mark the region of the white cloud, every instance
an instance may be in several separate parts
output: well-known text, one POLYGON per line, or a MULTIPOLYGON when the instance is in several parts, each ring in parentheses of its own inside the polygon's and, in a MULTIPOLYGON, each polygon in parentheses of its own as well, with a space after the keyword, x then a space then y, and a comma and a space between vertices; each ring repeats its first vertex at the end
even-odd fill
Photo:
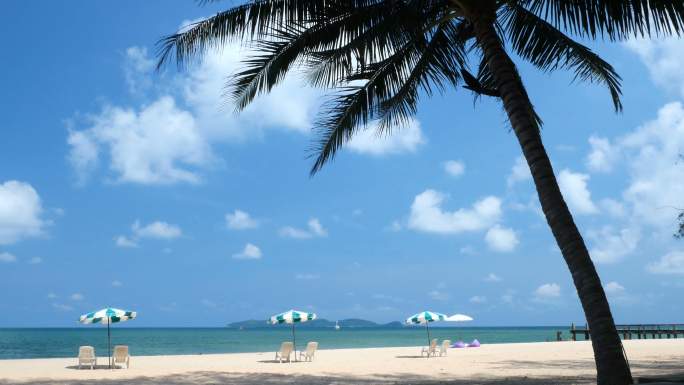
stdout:
POLYGON ((316 218, 311 218, 307 223, 307 229, 302 229, 289 226, 284 227, 279 230, 279 234, 284 237, 288 238, 303 239, 308 239, 316 237, 324 237, 328 235, 327 230, 321 225, 320 221, 316 218))
POLYGON ((515 303, 516 302, 515 291, 510 289, 509 288, 501 297, 501 301, 506 304, 510 305, 515 303))
POLYGON ((602 210, 612 216, 616 218, 620 218, 625 217, 627 213, 623 203, 609 198, 605 198, 600 201, 599 204, 602 210))
POLYGON ((456 160, 450 160, 445 162, 444 162, 443 166, 446 173, 452 176, 457 177, 463 175, 465 171, 465 165, 462 161, 456 160))
POLYGON ((257 260, 262 258, 262 253, 259 247, 251 243, 247 243, 242 251, 233 255, 232 257, 233 259, 252 260, 257 260))
POLYGON ((429 189, 414 197, 408 223, 409 228, 420 231, 447 234, 453 234, 468 231, 474 231, 486 228, 494 224, 501 217, 501 201, 498 197, 488 196, 474 203, 472 208, 466 209, 462 208, 452 212, 444 211, 441 206, 447 196, 437 191, 429 189))
POLYGON ((33 257, 29 259, 28 263, 34 265, 39 264, 43 262, 43 259, 40 257, 33 257))
POLYGON ((682 69, 684 66, 684 43, 681 39, 674 37, 675 38, 657 39, 633 39, 626 42, 625 46, 637 54, 647 67, 654 82, 654 83, 667 90, 674 92, 678 92, 684 96, 684 73, 682 69))
POLYGON ((646 267, 648 271, 654 274, 663 274, 680 275, 684 275, 684 252, 680 251, 672 251, 662 256, 658 261, 651 263, 646 267))
POLYGON ((507 183, 509 187, 510 187, 517 183, 522 181, 531 180, 532 176, 527 162, 523 156, 517 157, 509 175, 507 178, 507 183))
POLYGON ((156 221, 143 226, 136 220, 132 226, 133 234, 138 238, 146 238, 168 240, 180 237, 182 234, 182 230, 177 225, 173 225, 162 221, 156 221))
POLYGON ((136 241, 128 238, 126 236, 120 235, 115 238, 115 243, 117 247, 128 248, 133 248, 138 247, 138 245, 136 241))
POLYGON ((316 274, 306 273, 298 273, 300 274, 296 274, 295 279, 300 280, 315 280, 320 278, 320 275, 316 274))
POLYGON ((49 299, 53 299, 57 298, 57 295, 54 293, 51 292, 47 294, 47 298, 49 299))
POLYGON ((625 292, 625 288, 617 282, 613 281, 611 281, 604 285, 604 289, 607 294, 618 295, 619 295, 625 292))
POLYGON ((511 229, 502 227, 497 224, 488 230, 485 236, 485 239, 489 247, 493 250, 501 252, 509 252, 515 249, 519 242, 516 233, 511 229))
POLYGON ((499 282, 503 280, 497 275, 493 273, 489 273, 484 279, 485 282, 499 282))
POLYGON ((258 222, 254 219, 247 213, 243 211, 237 209, 232 213, 225 214, 226 224, 229 229, 237 230, 252 229, 258 227, 258 222))
POLYGON ((76 301, 81 301, 85 298, 84 297, 81 293, 73 293, 70 297, 71 300, 76 301))
POLYGON ((405 126, 401 127, 393 128, 391 134, 379 133, 376 124, 372 123, 368 125, 365 129, 361 128, 345 146, 353 152, 375 156, 415 152, 422 145, 427 142, 422 133, 420 122, 415 119, 411 119, 405 126))
POLYGON ((479 304, 485 303, 487 302, 487 298, 485 296, 481 296, 477 295, 476 296, 472 296, 469 300, 470 303, 479 304))
POLYGON ((112 280, 111 286, 114 287, 119 287, 123 286, 123 283, 122 282, 118 280, 114 280, 113 282, 112 280))
POLYGON ((591 248, 590 253, 592 260, 597 263, 614 263, 620 261, 626 256, 633 252, 636 248, 640 239, 640 233, 638 229, 634 228, 624 228, 619 231, 615 231, 611 226, 606 226, 597 232, 590 232, 589 236, 593 239, 594 247, 591 248))
POLYGON ((449 299, 450 298, 449 294, 439 290, 433 290, 428 293, 428 295, 434 300, 441 301, 445 301, 449 299))
POLYGON ((140 94, 148 90, 152 85, 152 81, 150 74, 153 70, 155 66, 155 61, 148 56, 147 49, 146 47, 140 47, 134 46, 126 49, 125 55, 124 70, 125 79, 131 94, 136 95, 140 94))
POLYGON ((548 284, 543 284, 537 288, 534 292, 535 297, 538 299, 549 299, 556 298, 560 297, 561 289, 559 285, 555 283, 546 283, 548 284))
POLYGON ((40 236, 47 223, 41 217, 43 211, 41 200, 37 192, 30 184, 14 180, 10 180, 0 184, 0 244, 13 244, 25 238, 40 236))
POLYGON ((211 147, 200 131, 193 114, 177 107, 175 100, 170 96, 163 96, 151 104, 143 106, 138 110, 113 106, 107 106, 97 115, 90 117, 90 127, 82 131, 70 131, 68 142, 72 146, 69 158, 77 172, 82 178, 95 168, 94 163, 101 146, 109 150, 110 170, 114 173, 116 181, 144 184, 170 184, 179 182, 198 183, 201 179, 196 169, 210 165, 213 159, 211 147), (93 156, 93 144, 97 147, 93 156))
POLYGON ((593 214, 598 213, 598 209, 592 200, 590 191, 588 190, 587 183, 590 177, 589 175, 580 173, 575 173, 567 169, 563 169, 558 176, 558 182, 563 195, 568 205, 573 213, 580 214, 593 214))
POLYGON ((591 146, 591 151, 588 155, 586 161, 587 166, 591 171, 598 172, 610 172, 612 169, 615 162, 617 161, 618 155, 617 149, 612 145, 608 139, 595 136, 592 136, 588 139, 591 146))
POLYGON ((647 123, 619 140, 620 145, 628 155, 628 162, 630 177, 630 183, 623 195, 625 200, 631 204, 634 214, 639 221, 670 232, 677 212, 671 207, 684 207, 684 183, 672 183, 684 180, 684 165, 680 156, 684 150, 684 109, 681 103, 670 103, 660 109, 656 120, 647 123))
POLYGON ((209 50, 200 62, 190 67, 189 71, 173 76, 154 74, 152 70, 154 59, 149 57, 146 47, 130 47, 125 51, 124 76, 131 94, 151 103, 128 107, 110 105, 88 118, 88 127, 80 131, 70 130, 68 141, 71 148, 69 158, 81 181, 95 169, 101 151, 109 154, 107 162, 115 180, 121 182, 147 184, 195 183, 202 181, 201 172, 216 163, 212 150, 215 143, 236 142, 263 135, 264 128, 274 128, 307 134, 310 130, 313 113, 320 104, 320 91, 303 85, 302 79, 295 75, 286 77, 282 83, 268 94, 258 98, 239 115, 235 115, 231 104, 227 106, 224 93, 226 77, 242 67, 239 62, 249 50, 237 44, 229 44, 218 50, 209 50))
POLYGON ((17 261, 17 260, 16 256, 10 253, 6 252, 2 252, 1 254, 0 252, 0 262, 8 263, 12 263, 17 261))

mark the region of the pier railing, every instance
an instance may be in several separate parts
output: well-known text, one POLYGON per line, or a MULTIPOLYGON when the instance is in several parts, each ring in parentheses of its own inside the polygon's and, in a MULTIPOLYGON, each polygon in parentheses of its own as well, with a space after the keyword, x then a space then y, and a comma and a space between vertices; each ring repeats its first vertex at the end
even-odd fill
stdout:
MULTIPOLYGON (((684 338, 684 324, 628 324, 624 325, 616 325, 617 330, 619 335, 626 340, 635 339, 646 339, 650 337, 651 339, 672 338, 684 338)), ((571 340, 575 341, 578 339, 578 335, 585 340, 591 339, 591 331, 586 325, 583 327, 576 327, 573 323, 569 331, 571 340)), ((557 331, 557 340, 563 340, 561 331, 557 331)))

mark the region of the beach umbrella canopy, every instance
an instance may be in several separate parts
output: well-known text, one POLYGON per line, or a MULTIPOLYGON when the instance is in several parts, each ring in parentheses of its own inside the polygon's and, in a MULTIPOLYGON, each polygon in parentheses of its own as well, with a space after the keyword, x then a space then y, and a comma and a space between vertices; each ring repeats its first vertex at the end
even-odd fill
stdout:
POLYGON ((451 316, 450 316, 445 319, 446 321, 457 322, 462 322, 473 321, 473 318, 467 315, 461 314, 455 314, 451 316))
POLYGON ((131 320, 136 318, 137 313, 133 311, 128 311, 115 308, 108 308, 110 307, 84 314, 79 317, 79 322, 85 324, 107 324, 108 346, 109 365, 111 369, 111 337, 110 326, 111 324, 131 320))
MULTIPOLYGON (((412 316, 406 319, 406 324, 425 324, 427 336, 428 346, 430 345, 430 340, 429 323, 439 321, 443 321, 448 317, 444 314, 430 311, 423 311, 412 316)), ((430 356, 428 353, 428 358, 430 356)))
POLYGON ((285 312, 274 315, 269 318, 268 322, 272 324, 292 324, 292 337, 293 345, 295 352, 295 361, 296 359, 296 345, 295 324, 314 320, 318 317, 315 313, 311 313, 300 311, 294 310, 290 310, 285 312))

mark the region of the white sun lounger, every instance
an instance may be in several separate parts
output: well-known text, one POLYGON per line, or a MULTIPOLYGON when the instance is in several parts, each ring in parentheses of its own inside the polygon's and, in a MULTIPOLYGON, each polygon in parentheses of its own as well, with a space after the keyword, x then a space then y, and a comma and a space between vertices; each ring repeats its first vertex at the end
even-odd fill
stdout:
POLYGON ((305 351, 301 351, 300 354, 299 359, 302 360, 311 362, 313 359, 318 346, 318 342, 313 341, 308 343, 305 351))
POLYGON ((438 340, 436 339, 432 339, 429 346, 427 347, 423 347, 421 351, 421 356, 422 356, 427 353, 427 357, 433 356, 437 354, 437 344, 438 340))
POLYGON ((128 346, 120 345, 114 346, 113 361, 113 365, 121 364, 121 365, 125 364, 127 369, 130 367, 130 357, 129 350, 128 346))
POLYGON ((449 340, 443 340, 443 341, 440 347, 439 356, 445 356, 447 355, 447 351, 451 344, 451 341, 449 340))
POLYGON ((97 359, 94 348, 91 346, 80 346, 78 356, 78 368, 81 369, 83 365, 90 366, 91 370, 97 365, 97 359))
POLYGON ((292 362, 291 361, 290 357, 293 351, 294 347, 293 343, 291 342, 283 342, 281 345, 280 351, 276 353, 275 360, 279 361, 280 363, 285 362, 283 361, 292 362))

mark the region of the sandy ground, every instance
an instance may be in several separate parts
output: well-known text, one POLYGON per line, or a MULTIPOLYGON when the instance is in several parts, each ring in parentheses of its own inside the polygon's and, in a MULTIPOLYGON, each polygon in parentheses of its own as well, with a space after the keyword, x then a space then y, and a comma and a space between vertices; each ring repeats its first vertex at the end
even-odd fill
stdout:
MULTIPOLYGON (((479 348, 450 349, 447 357, 420 358, 420 348, 412 347, 393 348, 318 350, 314 362, 278 363, 273 361, 274 353, 257 353, 169 356, 133 356, 130 369, 109 370, 104 368, 77 370, 75 358, 11 360, 0 360, 0 384, 182 384, 392 384, 396 383, 417 384, 443 383, 458 384, 581 384, 596 382, 590 342, 558 342, 485 345, 479 348)), ((635 376, 684 373, 684 339, 657 340, 633 340, 624 343, 635 376)), ((106 364, 107 357, 99 359, 100 366, 106 364)))

